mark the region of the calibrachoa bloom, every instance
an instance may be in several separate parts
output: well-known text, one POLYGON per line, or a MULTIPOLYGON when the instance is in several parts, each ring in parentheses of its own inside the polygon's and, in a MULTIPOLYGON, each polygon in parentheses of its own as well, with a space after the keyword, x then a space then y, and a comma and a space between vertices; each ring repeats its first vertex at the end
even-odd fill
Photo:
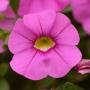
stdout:
POLYGON ((81 23, 85 31, 89 34, 90 34, 90 0, 77 0, 79 1, 75 0, 71 0, 71 2, 73 14, 76 20, 81 23))
POLYGON ((44 10, 51 9, 56 11, 60 11, 64 9, 69 3, 69 0, 27 0, 27 3, 26 0, 20 0, 20 3, 18 13, 21 17, 22 16, 29 13, 35 13, 40 12, 44 10))
POLYGON ((77 69, 79 73, 84 74, 90 73, 90 60, 83 59, 77 66, 76 69, 77 69))
POLYGON ((8 30, 12 30, 12 26, 13 27, 16 20, 16 16, 13 11, 9 5, 9 0, 0 0, 0 29, 8 30))
POLYGON ((1 41, 0 39, 0 53, 4 52, 3 43, 2 39, 1 41))
POLYGON ((60 13, 57 13, 53 11, 43 11, 45 12, 34 14, 29 14, 24 16, 23 19, 18 19, 15 26, 14 25, 14 29, 11 33, 8 44, 10 51, 15 55, 10 63, 12 69, 16 72, 28 78, 34 80, 38 80, 47 77, 48 75, 52 77, 57 78, 64 77, 81 59, 81 54, 79 50, 76 46, 79 42, 79 36, 77 31, 68 18, 64 15, 60 13))

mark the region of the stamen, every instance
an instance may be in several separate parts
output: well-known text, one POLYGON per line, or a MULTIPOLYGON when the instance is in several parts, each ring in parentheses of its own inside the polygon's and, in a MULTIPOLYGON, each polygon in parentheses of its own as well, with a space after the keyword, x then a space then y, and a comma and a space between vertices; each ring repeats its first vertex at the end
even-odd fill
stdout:
POLYGON ((38 38, 35 42, 34 48, 38 49, 38 50, 46 52, 47 51, 53 47, 55 46, 55 42, 50 38, 45 36, 43 37, 38 38))

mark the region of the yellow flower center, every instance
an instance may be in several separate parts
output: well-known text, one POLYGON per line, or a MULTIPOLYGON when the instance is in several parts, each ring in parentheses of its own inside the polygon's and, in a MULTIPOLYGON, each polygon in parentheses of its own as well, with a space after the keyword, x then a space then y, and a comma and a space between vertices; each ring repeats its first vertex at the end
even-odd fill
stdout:
POLYGON ((0 21, 3 21, 5 19, 5 15, 1 14, 0 15, 0 21))
POLYGON ((55 46, 55 42, 50 38, 45 36, 43 37, 38 38, 35 42, 34 48, 35 48, 41 51, 45 52, 54 47, 55 46))

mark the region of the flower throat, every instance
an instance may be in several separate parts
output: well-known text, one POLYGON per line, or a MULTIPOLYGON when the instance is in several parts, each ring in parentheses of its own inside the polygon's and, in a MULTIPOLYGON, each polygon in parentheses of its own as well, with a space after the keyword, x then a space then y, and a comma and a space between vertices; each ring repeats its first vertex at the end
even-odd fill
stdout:
POLYGON ((55 46, 55 42, 50 38, 45 36, 41 36, 43 37, 39 37, 35 42, 34 47, 35 48, 41 51, 45 52, 54 47, 55 46))

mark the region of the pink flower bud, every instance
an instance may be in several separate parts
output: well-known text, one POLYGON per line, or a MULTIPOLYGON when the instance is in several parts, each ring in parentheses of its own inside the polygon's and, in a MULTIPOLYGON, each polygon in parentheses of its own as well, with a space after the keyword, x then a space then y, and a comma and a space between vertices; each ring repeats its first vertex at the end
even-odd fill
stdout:
POLYGON ((83 59, 77 66, 77 69, 79 73, 84 74, 90 73, 90 60, 83 59))

